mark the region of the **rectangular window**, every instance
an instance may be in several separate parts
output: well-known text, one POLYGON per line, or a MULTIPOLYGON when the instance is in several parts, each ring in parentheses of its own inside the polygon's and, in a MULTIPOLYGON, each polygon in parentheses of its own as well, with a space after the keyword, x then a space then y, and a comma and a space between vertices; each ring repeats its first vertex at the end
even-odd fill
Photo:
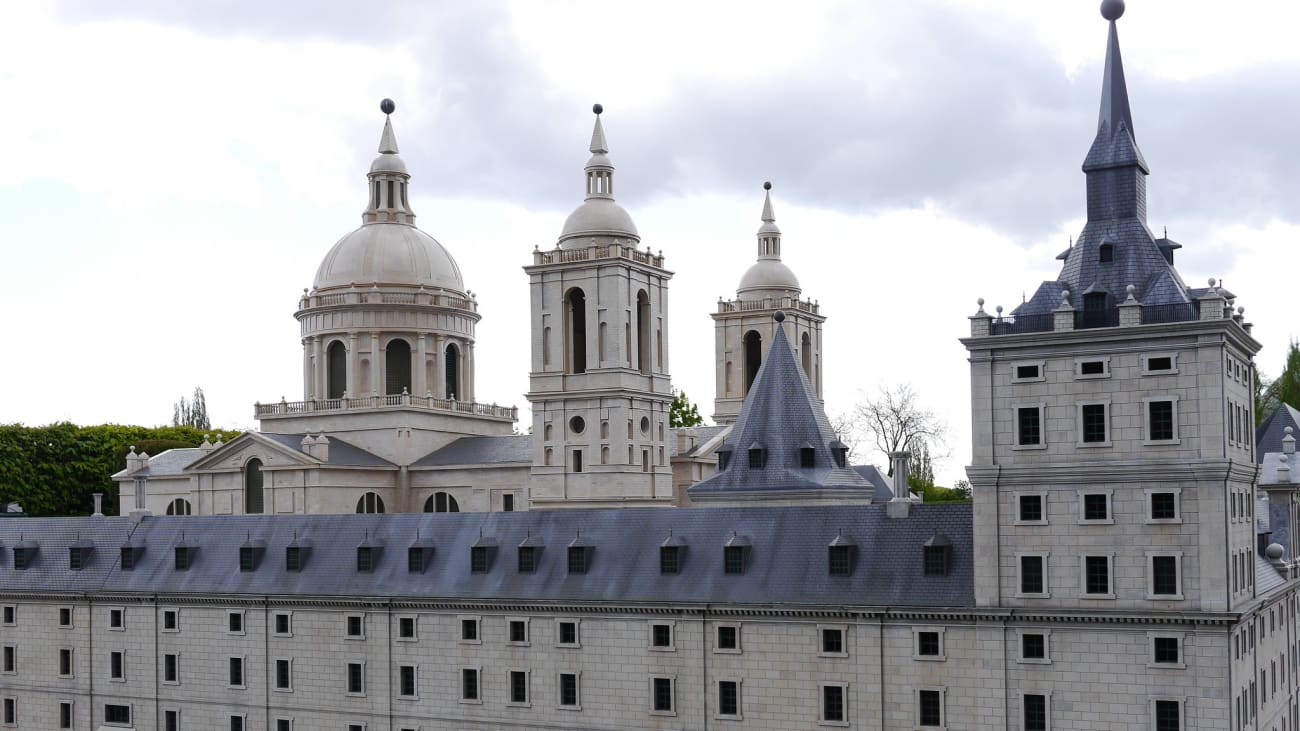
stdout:
POLYGON ((583 456, 581 450, 573 450, 573 472, 580 473, 583 471, 583 456))
POLYGON ((346 692, 355 695, 364 693, 364 663, 355 662, 353 663, 348 663, 346 667, 346 692))
POLYGON ((484 546, 475 546, 471 548, 471 573, 486 573, 488 570, 488 549, 484 546))
POLYGON ((672 629, 672 625, 660 623, 656 623, 651 626, 651 647, 662 649, 670 648, 673 646, 672 629))
POLYGON ((1147 402, 1149 431, 1148 432, 1148 439, 1152 441, 1170 441, 1175 439, 1174 401, 1151 401, 1147 402))
POLYGON ((235 634, 244 634, 243 623, 244 616, 243 612, 237 611, 228 612, 228 632, 235 634))
POLYGON ((59 707, 60 729, 73 729, 73 704, 70 702, 61 702, 59 707))
POLYGON ((1110 580, 1110 559, 1106 556, 1083 556, 1084 572, 1084 594, 1089 595, 1108 595, 1112 594, 1110 580))
POLYGON ((124 629, 124 609, 109 609, 109 629, 118 630, 124 629))
POLYGON ((130 571, 134 569, 136 554, 135 549, 131 547, 122 547, 120 550, 120 565, 122 570, 126 571, 130 571))
POLYGON ((417 696, 416 673, 416 667, 412 665, 403 665, 399 667, 399 695, 408 698, 413 698, 417 696))
POLYGON ((104 705, 104 719, 105 723, 122 725, 129 725, 131 722, 131 709, 130 705, 110 704, 104 705))
POLYGON ((12 605, 5 605, 3 609, 2 617, 3 625, 8 626, 14 626, 16 623, 16 607, 12 605))
POLYGON ((234 687, 242 687, 244 684, 243 661, 242 657, 233 657, 229 659, 229 686, 234 687))
POLYGON ((578 625, 576 621, 560 621, 558 624, 558 644, 562 646, 568 646, 575 647, 579 645, 578 632, 578 625))
POLYGON ((1093 376, 1104 375, 1106 372, 1106 361, 1102 360, 1088 360, 1078 362, 1079 375, 1086 376, 1093 376))
POLYGON ((416 638, 416 618, 412 616, 399 617, 398 624, 398 635, 399 639, 406 639, 408 640, 416 638))
POLYGON ((508 624, 508 638, 510 643, 523 645, 529 643, 528 630, 529 621, 520 619, 510 620, 508 624))
POLYGON ((301 547, 297 546, 288 546, 286 549, 286 571, 293 572, 300 572, 302 565, 302 554, 301 547))
POLYGON ((1028 660, 1047 660, 1047 638, 1045 634, 1039 633, 1025 633, 1021 635, 1021 659, 1028 660))
POLYGON ((724 548, 724 574, 731 575, 738 575, 744 573, 744 547, 738 546, 728 546, 724 548))
POLYGON ((822 690, 822 721, 835 722, 842 722, 846 720, 844 685, 823 685, 822 690))
POLYGON ((740 717, 740 700, 739 683, 735 681, 725 681, 719 681, 718 688, 718 713, 722 716, 740 717))
POLYGON ((502 497, 502 506, 503 512, 511 512, 516 508, 514 507, 515 499, 513 494, 504 494, 502 497))
POLYGON ((1040 378, 1040 366, 1036 364, 1034 365, 1017 365, 1015 368, 1015 380, 1035 380, 1040 378))
POLYGON ((1036 446, 1042 444, 1042 435, 1041 410, 1037 407, 1022 407, 1017 409, 1017 445, 1022 446, 1036 446))
POLYGON ((679 547, 675 546, 662 546, 660 549, 660 570, 661 574, 675 575, 680 572, 680 560, 679 547))
POLYGON ((1102 444, 1108 442, 1108 434, 1105 404, 1086 404, 1081 407, 1082 435, 1082 442, 1088 444, 1102 444))
POLYGON ((286 659, 277 659, 275 662, 275 689, 280 690, 287 691, 292 689, 292 664, 290 660, 286 659))
POLYGON ((1182 731, 1182 713, 1181 702, 1173 700, 1156 700, 1154 703, 1155 731, 1182 731))
POLYGON ((1153 662, 1157 664, 1181 664, 1179 642, 1177 637, 1157 636, 1153 638, 1153 662))
POLYGON ((1153 595, 1160 596, 1177 596, 1181 594, 1178 570, 1178 557, 1173 555, 1157 555, 1151 557, 1151 590, 1153 595))
POLYGON ((374 565, 374 551, 373 547, 364 547, 357 547, 356 568, 357 572, 362 573, 369 573, 373 571, 374 565))
POLYGON ((408 573, 423 573, 425 569, 425 548, 417 546, 408 547, 408 573))
POLYGON ((178 655, 171 653, 163 654, 163 682, 168 683, 178 683, 178 655))
POLYGON ((479 701, 479 695, 478 670, 473 668, 464 668, 461 672, 461 700, 466 701, 479 701))
POLYGON ((1109 509, 1109 493, 1086 493, 1082 495, 1083 507, 1083 521, 1088 522, 1102 522, 1110 520, 1109 509))
POLYGON ((523 546, 518 548, 518 559, 517 568, 519 573, 532 573, 536 570, 537 564, 537 548, 530 546, 523 546))
POLYGON ((840 655, 844 654, 844 630, 837 628, 823 628, 821 631, 821 653, 825 655, 840 655))
POLYGON ((573 574, 585 574, 587 571, 587 551, 585 547, 576 546, 572 546, 568 548, 567 555, 568 573, 573 574))
POLYGON ((364 623, 362 615, 348 615, 345 621, 346 637, 352 639, 364 638, 364 623))
POLYGON ((938 727, 943 725, 942 693, 937 690, 919 690, 917 695, 918 699, 918 725, 924 727, 929 726, 938 727))
POLYGON ((671 713, 675 711, 673 687, 673 679, 666 677, 654 677, 652 681, 652 710, 658 713, 671 713))
POLYGON ((1173 360, 1171 356, 1158 356, 1156 357, 1148 357, 1146 360, 1146 370, 1150 373, 1156 372, 1173 371, 1173 360))
POLYGON ((947 575, 948 571, 948 548, 945 546, 923 546, 923 573, 927 576, 940 576, 947 575))
POLYGON ((916 654, 921 657, 942 657, 941 646, 940 633, 936 631, 920 631, 916 633, 916 654))
POLYGON ((231 715, 229 718, 229 731, 244 731, 244 717, 241 715, 231 715))
POLYGON ((63 677, 71 677, 73 674, 73 650, 69 649, 59 649, 59 675, 63 677))
POLYGON ((1046 594, 1045 571, 1045 556, 1020 556, 1020 593, 1027 595, 1037 595, 1046 594))
POLYGON ((462 642, 479 642, 479 620, 476 618, 461 618, 460 623, 461 627, 460 638, 462 642))
POLYGON ((851 575, 851 547, 847 545, 836 545, 828 547, 829 574, 833 576, 840 575, 851 575))
POLYGON ((189 570, 191 563, 191 553, 189 547, 176 547, 174 554, 174 565, 176 570, 182 571, 189 570))
POLYGON ((255 563, 256 549, 249 546, 241 546, 239 549, 239 565, 240 571, 244 572, 253 571, 255 568, 255 563))
POLYGON ((110 653, 110 679, 119 681, 124 679, 124 653, 120 651, 115 651, 110 653))
POLYGON ((1149 499, 1150 512, 1149 519, 1153 521, 1178 520, 1178 493, 1165 491, 1167 492, 1151 492, 1149 499))
POLYGON ((1024 694, 1023 699, 1024 731, 1048 731, 1048 701, 1047 696, 1039 694, 1024 694))
POLYGON ((528 674, 524 671, 511 671, 509 675, 510 685, 510 702, 514 704, 526 704, 529 702, 528 697, 528 674))
POLYGON ((575 673, 560 673, 559 678, 559 705, 562 707, 575 708, 579 706, 579 676, 575 673))
POLYGON ((7 725, 16 725, 16 699, 12 698, 5 698, 3 702, 3 722, 7 725))
POLYGON ((16 672, 16 647, 12 646, 4 646, 3 651, 3 663, 0 667, 5 673, 12 673, 16 672))
POLYGON ((178 620, 178 610, 173 609, 163 610, 162 623, 162 627, 163 631, 173 632, 178 631, 179 627, 178 620))
POLYGON ((739 627, 735 625, 722 625, 717 627, 717 639, 716 650, 739 650, 739 627))
POLYGON ((274 615, 273 624, 274 622, 274 634, 281 636, 290 636, 292 633, 292 615, 286 612, 281 612, 274 615))
POLYGON ((1023 494, 1018 496, 1018 521, 1025 523, 1036 523, 1045 522, 1044 503, 1044 496, 1040 494, 1023 494))
POLYGON ((73 625, 73 617, 72 608, 68 607, 61 607, 59 610, 59 628, 71 628, 73 625))

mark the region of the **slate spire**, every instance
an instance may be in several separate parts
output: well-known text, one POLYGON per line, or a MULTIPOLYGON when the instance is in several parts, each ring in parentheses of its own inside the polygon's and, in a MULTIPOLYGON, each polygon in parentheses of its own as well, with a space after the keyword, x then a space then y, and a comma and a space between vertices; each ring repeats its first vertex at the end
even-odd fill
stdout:
POLYGON ((1101 7, 1102 16, 1109 21, 1109 34, 1096 136, 1082 166, 1087 176, 1088 220, 1136 218, 1145 223, 1146 215, 1145 177, 1149 172, 1149 168, 1136 142, 1133 121, 1119 43, 1116 22, 1125 10, 1123 0, 1105 0, 1101 7))

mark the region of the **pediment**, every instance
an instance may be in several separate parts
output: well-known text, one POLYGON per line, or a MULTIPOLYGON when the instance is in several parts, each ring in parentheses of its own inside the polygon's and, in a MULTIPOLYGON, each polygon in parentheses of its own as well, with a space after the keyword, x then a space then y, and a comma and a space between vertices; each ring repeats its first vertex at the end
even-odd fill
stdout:
POLYGON ((264 468, 271 469, 295 466, 319 466, 320 461, 300 451, 293 450, 256 432, 246 432, 197 460, 186 468, 184 472, 224 472, 240 470, 249 459, 258 458, 263 462, 264 468))

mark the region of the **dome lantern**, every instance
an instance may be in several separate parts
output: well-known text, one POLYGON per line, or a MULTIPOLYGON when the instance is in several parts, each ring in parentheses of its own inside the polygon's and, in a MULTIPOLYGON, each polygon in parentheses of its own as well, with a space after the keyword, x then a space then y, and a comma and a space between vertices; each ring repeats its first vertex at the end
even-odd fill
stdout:
POLYGON ((618 240, 634 245, 640 242, 639 235, 630 215, 614 201, 613 187, 614 167, 608 156, 609 150, 600 116, 603 112, 603 105, 595 104, 592 109, 596 117, 589 149, 591 155, 585 168, 585 201, 566 219, 559 241, 560 248, 585 248, 593 240, 618 240))

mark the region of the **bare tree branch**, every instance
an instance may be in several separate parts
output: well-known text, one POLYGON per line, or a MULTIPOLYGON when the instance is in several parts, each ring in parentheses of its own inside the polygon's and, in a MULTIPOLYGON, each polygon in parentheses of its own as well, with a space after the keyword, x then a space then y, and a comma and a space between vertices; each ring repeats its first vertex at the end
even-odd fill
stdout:
POLYGON ((869 397, 858 403, 850 414, 843 417, 851 427, 847 431, 866 436, 885 457, 885 463, 889 465, 888 453, 902 451, 925 452, 936 462, 947 454, 943 447, 948 427, 934 412, 922 406, 916 393, 910 384, 900 384, 891 388, 882 385, 874 398, 869 397))

